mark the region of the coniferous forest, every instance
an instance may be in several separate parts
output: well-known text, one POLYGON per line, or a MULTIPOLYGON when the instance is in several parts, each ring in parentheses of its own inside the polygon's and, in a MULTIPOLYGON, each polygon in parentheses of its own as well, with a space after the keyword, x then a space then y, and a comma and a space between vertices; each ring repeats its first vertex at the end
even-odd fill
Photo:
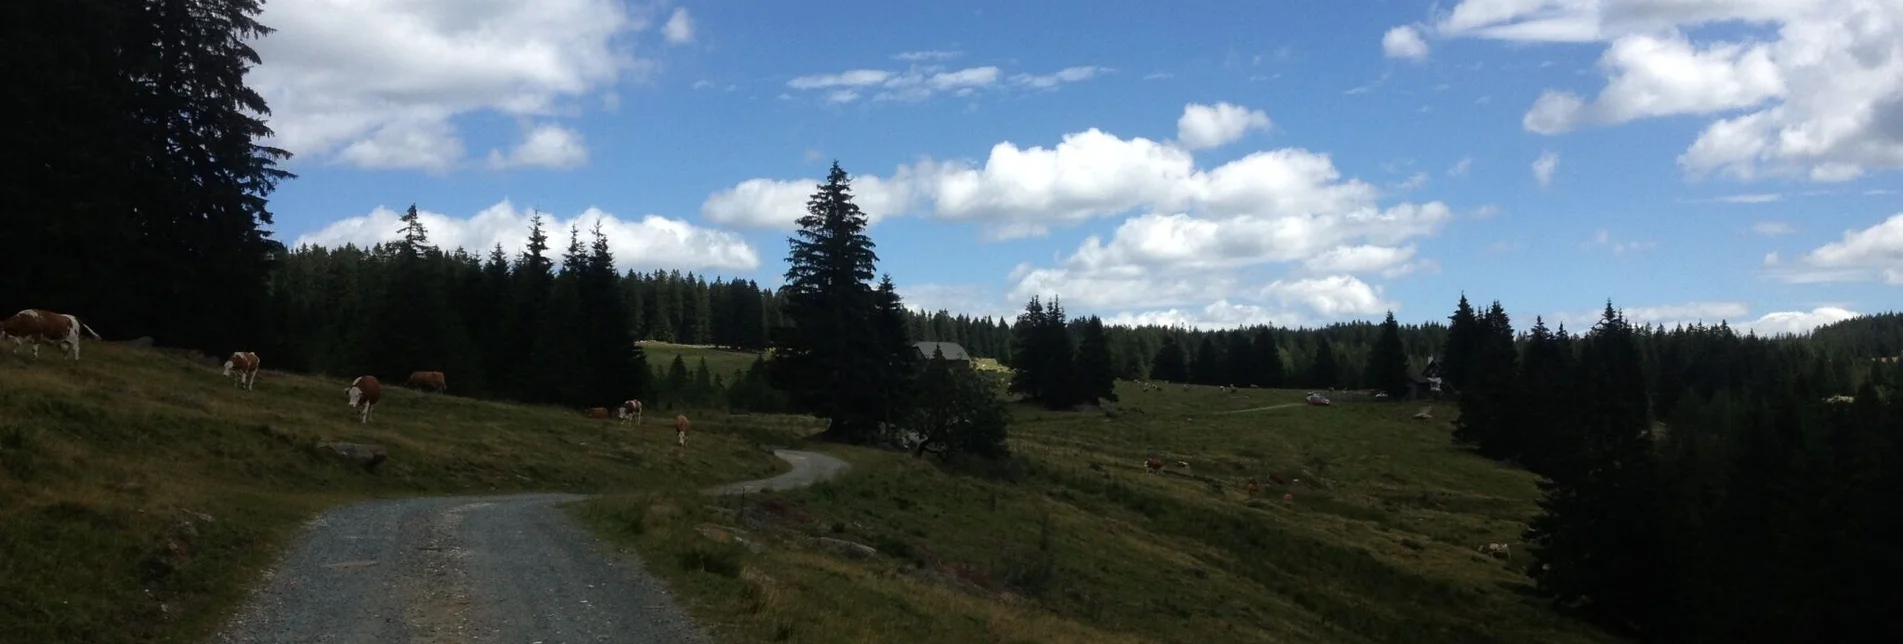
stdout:
POLYGON ((533 228, 527 248, 438 248, 410 207, 400 238, 369 248, 287 248, 274 238, 269 200, 290 154, 264 145, 268 106, 242 79, 258 59, 245 40, 266 32, 256 0, 106 1, 0 3, 8 73, 0 99, 27 127, 0 128, 0 195, 10 207, 0 224, 0 306, 74 312, 110 340, 152 337, 157 344, 214 354, 256 350, 270 369, 395 378, 419 369, 447 371, 451 394, 573 406, 605 405, 629 397, 670 398, 697 405, 810 414, 828 419, 827 438, 866 445, 899 442, 894 427, 922 428, 916 453, 1006 456, 1001 390, 1058 409, 1117 401, 1117 379, 1263 387, 1380 389, 1395 395, 1433 358, 1459 411, 1451 439, 1463 450, 1539 474, 1544 500, 1524 533, 1533 550, 1526 571, 1557 608, 1644 640, 1678 642, 1903 641, 1903 620, 1885 587, 1903 576, 1903 466, 1903 314, 1884 313, 1833 324, 1802 337, 1756 337, 1719 326, 1649 327, 1628 322, 1612 303, 1589 329, 1512 322, 1501 303, 1475 308, 1462 296, 1444 323, 1350 322, 1314 329, 1121 327, 1067 314, 1059 296, 1031 300, 1015 321, 908 310, 879 259, 844 172, 836 163, 789 243, 783 286, 676 272, 622 272, 598 230, 533 228), (641 339, 770 352, 743 374, 708 374, 705 365, 651 364, 641 339), (911 341, 948 340, 1015 369, 1008 384, 912 359, 911 341))

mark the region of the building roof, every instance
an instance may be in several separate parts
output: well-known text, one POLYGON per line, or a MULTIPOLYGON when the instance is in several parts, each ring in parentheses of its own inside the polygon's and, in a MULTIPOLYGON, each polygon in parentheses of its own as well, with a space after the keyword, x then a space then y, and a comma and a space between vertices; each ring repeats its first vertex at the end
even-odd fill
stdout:
POLYGON ((948 342, 918 342, 913 345, 923 359, 931 359, 935 351, 941 353, 946 360, 955 361, 970 361, 970 356, 959 344, 948 342))

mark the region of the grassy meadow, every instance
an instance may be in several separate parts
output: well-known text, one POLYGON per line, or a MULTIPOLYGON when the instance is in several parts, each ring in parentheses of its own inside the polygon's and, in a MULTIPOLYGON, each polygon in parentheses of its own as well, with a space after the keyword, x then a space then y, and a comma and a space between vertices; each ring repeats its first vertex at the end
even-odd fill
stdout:
POLYGON ((90 341, 77 364, 44 347, 37 363, 0 346, 0 617, 0 642, 196 642, 214 627, 307 519, 324 508, 364 499, 416 495, 545 491, 672 494, 692 500, 699 486, 772 475, 788 468, 747 437, 798 433, 774 424, 811 421, 692 412, 696 433, 685 451, 674 445, 671 425, 654 421, 638 430, 583 417, 576 410, 502 404, 415 392, 386 384, 384 398, 367 426, 344 403, 347 380, 271 373, 268 354, 254 391, 242 391, 218 374, 222 360, 90 341), (373 473, 343 461, 316 445, 331 440, 385 445, 390 459, 373 473))
POLYGON ((676 344, 656 341, 645 341, 639 344, 643 349, 650 368, 665 371, 675 356, 680 356, 691 374, 701 359, 705 359, 712 375, 720 376, 725 382, 731 384, 745 372, 755 361, 758 352, 699 345, 676 344))
POLYGON ((1114 415, 1015 407, 1012 446, 1020 457, 1009 466, 952 471, 896 453, 810 444, 855 463, 851 473, 813 488, 696 502, 661 493, 610 496, 577 504, 577 514, 608 538, 636 548, 687 602, 697 618, 727 641, 854 642, 1598 642, 1614 640, 1526 598, 1520 531, 1538 496, 1531 476, 1452 449, 1448 444, 1450 404, 1436 404, 1430 421, 1410 418, 1427 403, 1338 401, 1332 408, 1302 405, 1300 391, 1245 390, 1227 395, 1210 386, 1147 392, 1124 382, 1114 415), (1475 548, 1490 541, 1511 543, 1514 558, 1505 562, 1479 555, 1475 548), (1140 463, 1151 456, 1171 464, 1164 475, 1145 474, 1140 463), (1254 497, 1243 486, 1251 475, 1264 484, 1254 497), (871 546, 870 555, 821 537, 871 546))

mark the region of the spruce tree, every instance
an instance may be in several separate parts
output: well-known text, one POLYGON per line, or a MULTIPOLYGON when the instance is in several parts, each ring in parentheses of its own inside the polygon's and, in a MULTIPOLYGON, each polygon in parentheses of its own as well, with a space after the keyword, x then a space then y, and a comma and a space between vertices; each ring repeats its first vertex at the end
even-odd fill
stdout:
POLYGON ((829 419, 827 438, 854 443, 868 443, 879 439, 884 411, 867 392, 880 391, 886 352, 878 342, 877 303, 871 283, 878 258, 873 243, 864 232, 869 219, 853 201, 848 176, 835 161, 826 180, 808 202, 808 214, 799 219, 797 235, 791 239, 782 297, 782 314, 790 323, 777 329, 770 366, 775 386, 788 393, 794 409, 829 419))
POLYGON ((1370 353, 1366 371, 1367 384, 1372 388, 1378 389, 1398 398, 1406 392, 1408 387, 1408 358, 1400 335, 1399 324, 1390 310, 1380 328, 1380 333, 1370 353))
POLYGON ((650 371, 645 352, 635 339, 608 240, 598 219, 591 231, 592 239, 579 284, 584 314, 589 325, 585 355, 593 382, 591 399, 607 404, 645 396, 650 371))
POLYGON ((1578 385, 1582 401, 1577 419, 1581 438, 1576 466, 1555 468, 1541 484, 1540 514, 1531 521, 1527 534, 1535 560, 1529 570, 1539 590, 1562 604, 1584 607, 1602 622, 1630 632, 1655 622, 1654 611, 1662 605, 1662 587, 1655 571, 1663 555, 1658 528, 1661 521, 1648 400, 1635 331, 1608 303, 1600 322, 1587 337, 1580 361, 1578 385))
MULTIPOLYGON (((877 370, 878 398, 867 403, 874 409, 881 423, 887 425, 901 421, 913 401, 915 383, 918 373, 919 359, 910 337, 906 322, 907 311, 889 275, 884 275, 875 292, 874 333, 870 341, 878 351, 874 355, 877 370)), ((882 426, 879 439, 886 440, 891 437, 885 435, 882 426)))
POLYGON ((1115 376, 1108 338, 1100 318, 1093 315, 1086 319, 1077 354, 1077 380, 1081 400, 1089 404, 1098 404, 1105 400, 1114 402, 1118 400, 1115 390, 1115 376))
POLYGON ((1257 364, 1255 371, 1257 378, 1251 383, 1263 388, 1277 388, 1286 386, 1285 369, 1278 342, 1274 331, 1266 327, 1258 330, 1252 344, 1253 358, 1257 364))
POLYGON ((1166 335, 1152 363, 1151 377, 1161 381, 1177 383, 1188 383, 1190 378, 1187 361, 1184 350, 1178 342, 1174 334, 1166 335))
POLYGON ((1327 337, 1322 337, 1317 340, 1317 344, 1314 356, 1309 366, 1306 379, 1312 388, 1325 389, 1338 386, 1340 382, 1339 366, 1332 345, 1327 337))
POLYGON ((1455 313, 1449 317, 1450 324, 1444 349, 1439 361, 1443 386, 1457 392, 1470 383, 1485 333, 1477 316, 1463 293, 1460 298, 1455 313))

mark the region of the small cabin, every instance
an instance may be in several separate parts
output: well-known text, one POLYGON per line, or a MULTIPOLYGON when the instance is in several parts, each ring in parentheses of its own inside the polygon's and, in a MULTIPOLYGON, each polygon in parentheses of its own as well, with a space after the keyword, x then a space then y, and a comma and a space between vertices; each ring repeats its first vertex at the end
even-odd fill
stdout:
POLYGON ((941 354, 945 360, 958 366, 971 367, 970 356, 959 344, 948 342, 917 342, 913 345, 920 361, 927 361, 931 360, 935 353, 941 354))

